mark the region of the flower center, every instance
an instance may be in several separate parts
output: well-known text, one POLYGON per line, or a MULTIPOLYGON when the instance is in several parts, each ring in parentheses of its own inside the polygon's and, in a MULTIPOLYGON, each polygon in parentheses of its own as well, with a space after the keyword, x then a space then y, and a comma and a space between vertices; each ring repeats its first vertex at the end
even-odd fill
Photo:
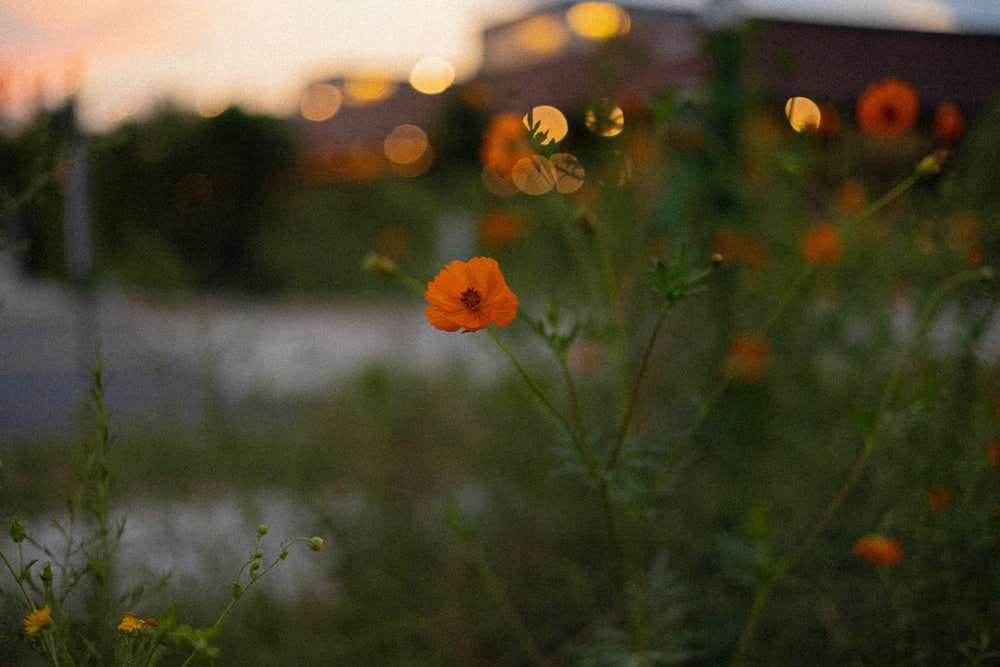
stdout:
POLYGON ((461 296, 461 301, 468 310, 475 312, 479 311, 481 306, 482 298, 479 292, 475 288, 469 287, 461 296))

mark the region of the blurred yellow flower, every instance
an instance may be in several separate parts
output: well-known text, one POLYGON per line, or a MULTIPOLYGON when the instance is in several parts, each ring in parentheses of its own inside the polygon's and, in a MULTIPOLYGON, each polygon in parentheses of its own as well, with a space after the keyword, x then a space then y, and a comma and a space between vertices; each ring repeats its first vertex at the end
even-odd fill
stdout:
POLYGON ((149 624, 147 620, 136 618, 134 612, 123 612, 123 616, 122 620, 117 627, 118 630, 129 634, 133 634, 149 624))
POLYGON ((39 631, 49 623, 51 615, 51 609, 49 605, 45 605, 42 609, 34 609, 28 613, 23 622, 26 633, 32 635, 39 631))

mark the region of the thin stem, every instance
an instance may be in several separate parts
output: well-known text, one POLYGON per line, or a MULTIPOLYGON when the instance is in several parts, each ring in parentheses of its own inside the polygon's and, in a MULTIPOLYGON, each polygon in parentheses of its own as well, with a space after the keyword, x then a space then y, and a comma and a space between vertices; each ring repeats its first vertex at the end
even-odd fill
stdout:
POLYGON ((502 616, 514 632, 522 648, 537 665, 544 666, 547 662, 534 641, 530 633, 506 592, 500 579, 488 561, 485 553, 480 545, 477 543, 469 546, 471 552, 489 593, 500 610, 502 616))
POLYGON ((571 437, 574 437, 575 432, 571 424, 568 420, 553 404, 529 374, 513 353, 500 339, 496 333, 492 325, 486 329, 500 349, 504 352, 514 365, 518 372, 525 381, 529 388, 541 402, 543 405, 569 433, 571 437))
POLYGON ((665 302, 647 342, 629 397, 615 441, 612 451, 606 464, 605 469, 609 471, 613 469, 617 463, 620 453, 634 414, 640 391, 656 341, 672 305, 670 302, 665 302))

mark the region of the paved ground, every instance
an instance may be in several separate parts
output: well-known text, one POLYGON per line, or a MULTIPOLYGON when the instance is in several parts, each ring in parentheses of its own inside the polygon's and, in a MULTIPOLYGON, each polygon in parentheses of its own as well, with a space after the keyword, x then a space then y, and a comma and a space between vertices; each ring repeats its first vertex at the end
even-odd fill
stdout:
POLYGON ((403 298, 391 303, 247 301, 202 297, 170 303, 121 289, 104 288, 88 298, 57 284, 28 282, 17 273, 10 258, 0 255, 0 444, 36 436, 57 436, 72 432, 89 387, 88 369, 92 367, 94 341, 99 341, 107 369, 109 404, 122 419, 144 419, 168 411, 183 418, 208 394, 213 399, 235 404, 248 397, 280 400, 302 398, 333 390, 339 381, 376 362, 432 372, 454 362, 472 366, 477 373, 489 373, 499 362, 495 348, 483 353, 485 338, 437 332, 424 321, 421 300, 403 298))

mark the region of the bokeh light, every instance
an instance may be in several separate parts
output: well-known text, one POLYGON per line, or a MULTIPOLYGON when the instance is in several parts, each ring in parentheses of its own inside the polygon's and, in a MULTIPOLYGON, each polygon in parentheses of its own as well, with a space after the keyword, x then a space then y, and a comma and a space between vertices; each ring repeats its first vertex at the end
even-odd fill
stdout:
POLYGON ((574 156, 568 153, 557 153, 549 159, 556 173, 555 188, 559 193, 566 194, 574 192, 584 185, 585 175, 585 170, 579 160, 574 156))
POLYGON ((819 106, 809 98, 803 97, 792 97, 786 102, 785 111, 786 116, 792 128, 796 131, 802 133, 812 133, 819 129, 821 121, 821 114, 819 106))
POLYGON ((603 137, 613 137, 618 135, 624 130, 624 113, 620 107, 607 99, 603 99, 586 110, 585 117, 585 125, 591 132, 603 137))
POLYGON ((518 193, 518 188, 509 177, 505 177, 499 174, 492 168, 488 166, 484 166, 481 173, 481 180, 483 184, 490 193, 497 196, 511 196, 518 193))
POLYGON ((356 105, 363 105, 372 104, 388 98, 394 94, 396 89, 396 84, 386 78, 378 76, 367 76, 348 79, 344 82, 343 87, 349 103, 356 105))
POLYGON ((523 117, 522 121, 524 125, 543 146, 553 142, 559 143, 568 134, 568 123, 563 113, 555 107, 543 105, 534 107, 530 112, 523 117))
POLYGON ((553 55, 562 50, 568 40, 568 36, 564 23, 551 14, 538 14, 523 21, 517 26, 516 39, 529 52, 540 55, 553 55))
POLYGON ((514 166, 511 173, 511 179, 521 192, 531 195, 542 195, 552 190, 555 185, 557 178, 555 166, 545 156, 534 155, 520 159, 514 166))
POLYGON ((430 95, 440 93, 448 89, 455 80, 455 68, 446 60, 436 56, 424 57, 416 63, 410 71, 409 82, 412 87, 419 92, 430 95))
POLYGON ((329 119, 339 111, 343 100, 343 95, 337 86, 327 83, 318 83, 307 87, 300 100, 300 112, 304 119, 317 122, 329 119))
POLYGON ((402 165, 414 163, 420 159, 428 149, 428 137, 425 131, 416 125, 408 124, 401 124, 393 129, 384 141, 384 153, 391 162, 402 165))
POLYGON ((630 30, 631 24, 629 16, 623 9, 614 3, 606 2, 580 2, 569 8, 566 13, 566 20, 572 30, 584 38, 595 40, 602 40, 626 34, 630 30))

